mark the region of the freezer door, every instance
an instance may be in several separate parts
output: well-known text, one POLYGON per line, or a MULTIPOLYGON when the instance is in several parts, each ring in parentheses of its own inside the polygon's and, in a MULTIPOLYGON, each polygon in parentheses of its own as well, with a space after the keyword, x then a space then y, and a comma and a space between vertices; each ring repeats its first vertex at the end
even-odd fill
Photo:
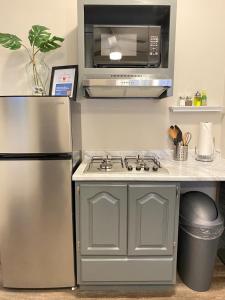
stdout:
POLYGON ((74 264, 73 241, 72 203, 71 196, 71 172, 72 164, 71 160, 19 161, 8 160, 10 161, 0 161, 0 246, 3 281, 3 287, 20 288, 47 288, 70 287, 75 285, 74 264))
POLYGON ((71 134, 71 124, 69 98, 65 97, 0 97, 0 153, 50 153, 71 152, 72 147, 71 134))

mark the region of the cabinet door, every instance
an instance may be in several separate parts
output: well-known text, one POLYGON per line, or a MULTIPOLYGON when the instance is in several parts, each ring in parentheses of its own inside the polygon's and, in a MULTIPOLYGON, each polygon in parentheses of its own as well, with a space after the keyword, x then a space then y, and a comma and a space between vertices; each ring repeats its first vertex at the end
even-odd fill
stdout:
POLYGON ((129 208, 128 235, 128 255, 171 255, 173 252, 174 241, 175 211, 176 207, 177 191, 176 185, 159 185, 129 185, 128 204, 129 208))
POLYGON ((82 255, 121 255, 127 253, 127 185, 119 184, 81 184, 80 187, 80 244, 82 255))

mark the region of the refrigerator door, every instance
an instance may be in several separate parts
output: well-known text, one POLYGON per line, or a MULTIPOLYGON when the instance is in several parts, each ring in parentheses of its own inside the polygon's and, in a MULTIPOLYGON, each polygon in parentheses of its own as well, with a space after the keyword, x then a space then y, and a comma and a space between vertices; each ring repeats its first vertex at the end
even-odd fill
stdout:
POLYGON ((71 184, 71 178, 72 160, 0 160, 0 243, 1 259, 3 278, 3 286, 14 288, 46 288, 71 287, 75 285, 73 242, 73 230, 71 184))
POLYGON ((69 98, 65 97, 0 97, 0 153, 6 153, 10 154, 19 153, 61 153, 72 152, 71 129, 70 107, 69 98))

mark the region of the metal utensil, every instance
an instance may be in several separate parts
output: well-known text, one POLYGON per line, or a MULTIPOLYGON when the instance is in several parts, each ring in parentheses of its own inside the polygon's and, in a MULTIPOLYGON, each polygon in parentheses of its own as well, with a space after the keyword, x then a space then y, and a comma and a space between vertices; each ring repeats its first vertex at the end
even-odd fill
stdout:
POLYGON ((190 143, 192 136, 193 135, 189 132, 186 132, 184 135, 183 141, 184 145, 188 145, 190 143))

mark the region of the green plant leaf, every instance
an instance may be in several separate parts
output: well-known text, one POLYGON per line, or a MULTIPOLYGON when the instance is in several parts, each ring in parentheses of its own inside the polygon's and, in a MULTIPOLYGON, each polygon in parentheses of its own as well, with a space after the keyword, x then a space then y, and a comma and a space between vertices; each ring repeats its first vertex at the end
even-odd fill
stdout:
POLYGON ((55 36, 54 36, 53 37, 42 43, 41 43, 39 47, 41 52, 48 52, 52 50, 54 50, 60 47, 61 47, 61 43, 60 45, 58 42, 62 43, 64 40, 64 38, 55 36))
POLYGON ((33 25, 31 30, 29 32, 28 38, 30 42, 31 46, 35 46, 39 48, 41 44, 45 42, 49 39, 51 35, 48 31, 49 29, 47 27, 39 25, 33 25))
POLYGON ((20 48, 21 48, 22 44, 21 43, 21 39, 15 35, 10 34, 6 33, 0 33, 0 43, 3 47, 8 48, 11 50, 16 50, 20 48))

